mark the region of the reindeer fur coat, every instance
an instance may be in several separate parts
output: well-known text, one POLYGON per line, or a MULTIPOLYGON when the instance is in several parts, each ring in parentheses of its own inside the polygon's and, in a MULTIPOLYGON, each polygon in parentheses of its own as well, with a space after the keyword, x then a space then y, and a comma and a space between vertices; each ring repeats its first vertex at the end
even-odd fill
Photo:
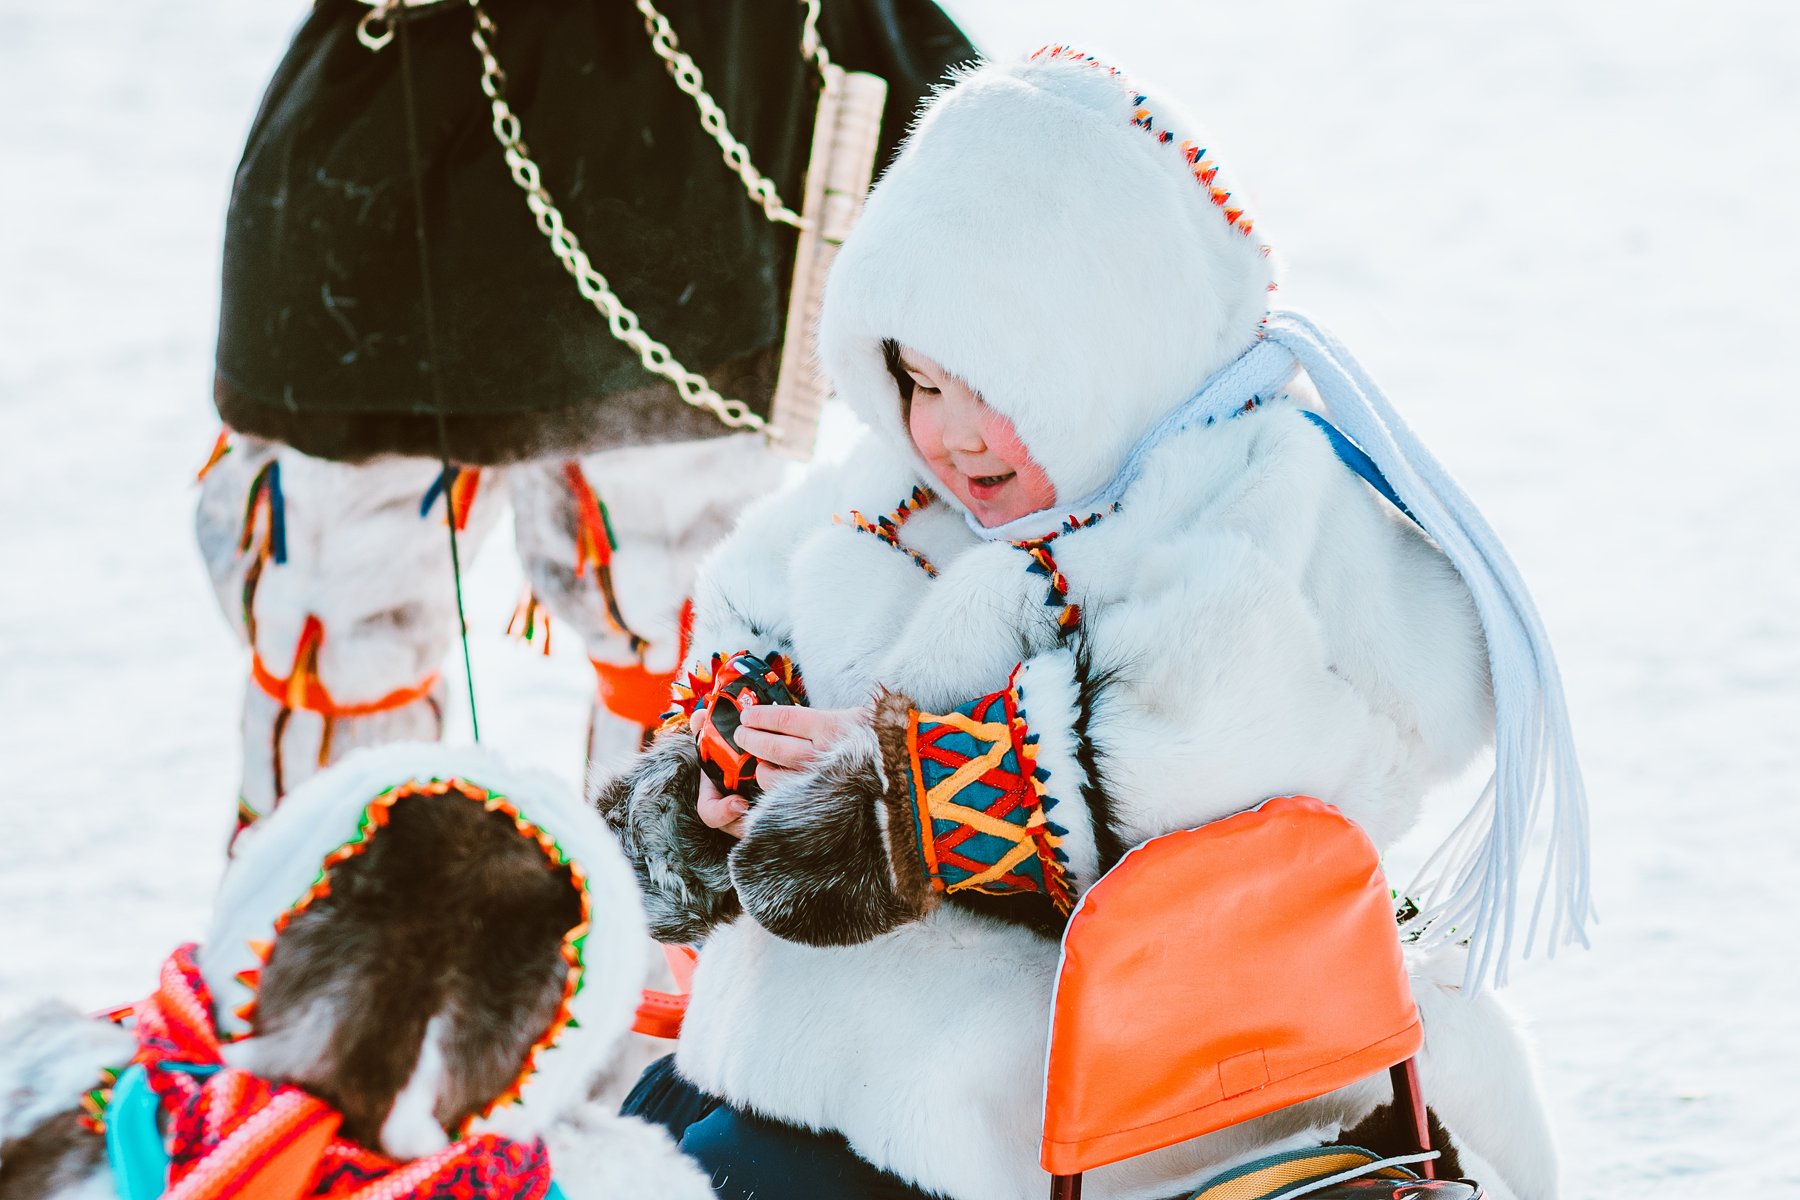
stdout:
MULTIPOLYGON (((676 1065, 692 1082, 732 1103, 801 1126, 840 1131, 867 1160, 957 1200, 1039 1197, 1047 1183, 1036 1162, 1059 912, 1040 895, 933 891, 907 838, 904 747, 909 714, 944 714, 1009 688, 1033 745, 1068 887, 1077 896, 1135 843, 1300 792, 1334 803, 1385 849, 1414 823, 1425 790, 1465 768, 1491 736, 1484 642, 1466 588, 1438 550, 1344 465, 1290 395, 1268 396, 1254 412, 1161 441, 1114 510, 1045 544, 1067 593, 1018 545, 1094 515, 1075 500, 997 531, 975 528, 947 495, 903 517, 890 540, 858 526, 892 513, 931 477, 913 451, 881 344, 891 338, 936 360, 1009 418, 1062 497, 1086 497, 1113 479, 1132 444, 1256 338, 1271 278, 1268 257, 1239 214, 1221 212, 1179 148, 1139 123, 1146 98, 1113 72, 1067 53, 975 69, 929 106, 838 257, 822 316, 822 354, 839 392, 870 428, 850 453, 752 509, 701 570, 693 662, 745 650, 791 658, 815 707, 864 709, 862 724, 805 773, 762 794, 739 843, 702 825, 692 809, 699 774, 692 735, 673 728, 600 801, 637 865, 657 935, 704 945, 676 1065)), ((1552 1195, 1553 1163, 1516 1037, 1492 1001, 1445 1007, 1458 967, 1418 966, 1428 1025, 1427 1089, 1446 1124, 1520 1195, 1552 1195)), ((1380 1080, 1089 1176, 1093 1196, 1167 1196, 1197 1184, 1235 1158, 1287 1140, 1327 1137, 1387 1098, 1380 1080)))

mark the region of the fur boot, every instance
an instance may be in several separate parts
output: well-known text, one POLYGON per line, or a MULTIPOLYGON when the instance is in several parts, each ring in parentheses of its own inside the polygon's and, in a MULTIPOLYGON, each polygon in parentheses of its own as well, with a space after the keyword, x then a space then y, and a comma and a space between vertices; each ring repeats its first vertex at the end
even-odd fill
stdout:
POLYGON ((574 460, 534 463, 506 469, 514 509, 518 550, 533 598, 579 635, 597 674, 588 745, 588 795, 593 796, 645 746, 667 704, 668 686, 685 653, 680 619, 701 557, 729 529, 744 506, 779 483, 785 465, 757 436, 741 436, 605 451, 574 460))
POLYGON ((438 737, 447 690, 436 676, 457 630, 446 509, 455 509, 462 566, 466 571, 502 508, 498 476, 487 470, 443 488, 440 464, 428 459, 387 457, 356 466, 317 459, 271 442, 240 434, 204 477, 196 518, 197 539, 225 617, 252 651, 252 678, 245 692, 240 820, 246 823, 270 812, 284 794, 357 747, 438 737))

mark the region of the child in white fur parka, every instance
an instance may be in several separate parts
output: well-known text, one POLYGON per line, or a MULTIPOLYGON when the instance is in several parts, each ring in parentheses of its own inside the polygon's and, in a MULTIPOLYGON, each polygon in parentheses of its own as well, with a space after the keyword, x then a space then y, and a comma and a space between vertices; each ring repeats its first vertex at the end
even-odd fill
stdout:
MULTIPOLYGON (((738 740, 766 764, 759 799, 723 795, 702 773, 691 710, 600 801, 638 867, 657 936, 704 945, 674 1069, 644 1083, 634 1109, 651 1116, 673 1090, 703 1097, 712 1127, 683 1139, 727 1194, 763 1146, 755 1129, 719 1131, 718 1113, 817 1139, 817 1156, 850 1156, 881 1171, 839 1194, 1036 1198, 1044 1041, 1061 927, 1075 899, 1136 843, 1299 792, 1334 803, 1384 850, 1414 823, 1425 790, 1460 773, 1494 736, 1493 687, 1517 674, 1483 633, 1549 661, 1528 606, 1446 484, 1372 446, 1390 472, 1352 470, 1359 451, 1287 395, 1295 359, 1321 343, 1266 307, 1273 274, 1265 247, 1191 125, 1101 62, 1058 46, 1021 63, 978 66, 929 104, 834 265, 820 326, 824 366, 869 430, 847 458, 751 510, 703 568, 696 601, 693 689, 701 697, 719 657, 749 652, 796 674, 810 707, 750 708, 738 740)), ((1552 1196, 1555 1162, 1519 1043, 1490 997, 1449 1004, 1465 962, 1455 946, 1412 964, 1427 1028, 1426 1095, 1489 1195, 1552 1196)), ((1088 1176, 1089 1196, 1169 1196, 1282 1139, 1328 1139, 1388 1100, 1380 1080, 1088 1176)), ((1550 665, 1552 702, 1531 711, 1554 735, 1532 744, 1551 759, 1564 732, 1550 665)), ((1500 805, 1537 762, 1501 760, 1500 805)))

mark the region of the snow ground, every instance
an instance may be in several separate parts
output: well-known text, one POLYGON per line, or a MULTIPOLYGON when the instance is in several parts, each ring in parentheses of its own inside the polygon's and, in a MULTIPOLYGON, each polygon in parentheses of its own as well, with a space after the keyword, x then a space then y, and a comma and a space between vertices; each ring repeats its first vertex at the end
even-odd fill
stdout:
MULTIPOLYGON (((1314 311, 1357 350, 1509 541, 1558 640, 1593 796, 1597 890, 1604 917, 1592 951, 1524 965, 1510 994, 1536 1031, 1574 1198, 1800 1194, 1800 1168, 1769 1151, 1800 1144, 1794 865, 1800 843, 1800 545, 1800 419, 1791 400, 1800 149, 1800 10, 1782 0, 1646 6, 1629 0, 1446 5, 1420 0, 1326 6, 966 1, 952 7, 992 52, 1072 40, 1169 86, 1218 133, 1287 269, 1282 300, 1314 311)), ((162 953, 201 928, 230 818, 241 659, 212 602, 190 539, 191 475, 215 430, 208 398, 220 219, 244 128, 301 5, 0 0, 0 162, 0 766, 0 1015, 48 992, 96 1006, 142 994, 162 953)), ((474 653, 488 741, 575 774, 589 677, 577 658, 535 659, 499 638, 516 583, 504 537, 472 575, 474 653)))

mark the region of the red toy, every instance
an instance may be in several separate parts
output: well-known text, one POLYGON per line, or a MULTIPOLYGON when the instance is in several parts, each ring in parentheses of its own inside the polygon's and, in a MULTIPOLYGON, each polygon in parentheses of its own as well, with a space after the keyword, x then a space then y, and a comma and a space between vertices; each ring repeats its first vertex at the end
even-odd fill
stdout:
POLYGON ((720 665, 714 676, 711 691, 694 723, 703 769, 722 792, 754 800, 762 792, 755 773, 760 760, 737 745, 736 736, 743 710, 758 705, 802 703, 788 685, 780 668, 750 653, 738 653, 720 665))

